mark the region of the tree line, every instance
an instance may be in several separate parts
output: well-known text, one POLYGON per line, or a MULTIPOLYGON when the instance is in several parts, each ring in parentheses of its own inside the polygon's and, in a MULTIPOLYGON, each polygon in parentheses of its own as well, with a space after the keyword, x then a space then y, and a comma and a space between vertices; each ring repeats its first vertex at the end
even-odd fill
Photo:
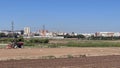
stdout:
POLYGON ((87 37, 81 34, 79 35, 74 36, 76 35, 70 35, 66 34, 68 35, 64 35, 64 38, 76 38, 84 40, 120 40, 120 36, 112 36, 108 37, 100 36, 95 36, 93 35, 89 37, 87 37))

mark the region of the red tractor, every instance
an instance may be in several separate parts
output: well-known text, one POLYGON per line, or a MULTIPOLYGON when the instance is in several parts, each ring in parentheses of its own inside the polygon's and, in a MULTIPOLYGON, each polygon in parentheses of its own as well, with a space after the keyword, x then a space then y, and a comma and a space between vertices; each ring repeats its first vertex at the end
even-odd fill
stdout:
POLYGON ((8 49, 15 48, 23 48, 23 45, 24 43, 20 41, 19 42, 13 41, 12 43, 8 44, 6 48, 8 49))

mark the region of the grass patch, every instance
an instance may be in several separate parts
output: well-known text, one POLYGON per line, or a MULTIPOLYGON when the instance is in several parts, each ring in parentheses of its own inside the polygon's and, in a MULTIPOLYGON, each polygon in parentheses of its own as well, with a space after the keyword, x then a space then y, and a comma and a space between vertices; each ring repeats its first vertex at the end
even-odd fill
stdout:
POLYGON ((64 46, 73 47, 120 47, 120 42, 112 42, 98 41, 87 41, 85 42, 70 42, 64 45, 64 46))
POLYGON ((89 40, 91 41, 87 40, 88 41, 84 40, 86 41, 69 41, 66 43, 54 43, 40 44, 35 43, 37 44, 33 43, 35 44, 28 44, 36 48, 56 48, 69 47, 120 47, 120 42, 116 42, 106 41, 93 41, 89 40))

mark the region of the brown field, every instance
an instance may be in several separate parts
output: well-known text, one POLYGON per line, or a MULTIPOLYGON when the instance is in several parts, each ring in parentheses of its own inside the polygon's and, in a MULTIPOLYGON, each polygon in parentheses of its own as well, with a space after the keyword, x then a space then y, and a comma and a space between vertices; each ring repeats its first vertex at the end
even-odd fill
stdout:
POLYGON ((103 47, 105 48, 99 47, 92 47, 86 48, 88 47, 79 48, 75 47, 73 48, 67 47, 69 48, 32 48, 16 49, 0 49, 0 68, 120 68, 120 60, 120 56, 114 56, 116 55, 120 55, 120 48, 118 47, 103 47), (58 58, 62 56, 64 56, 65 55, 74 55, 72 56, 79 55, 85 55, 88 57, 76 58, 67 58, 61 59, 63 58, 59 59, 40 59, 40 57, 45 56, 54 56, 58 58), (15 60, 9 60, 11 59, 17 59, 15 60), (25 59, 29 59, 30 60, 25 60, 25 59), (96 57, 97 56, 99 57, 96 57), (23 60, 20 60, 21 59, 23 60), (5 61, 6 60, 8 61, 5 61))
POLYGON ((1 61, 0 64, 0 68, 120 68, 120 56, 101 56, 97 57, 93 56, 95 57, 90 57, 76 58, 60 59, 39 59, 23 60, 17 60, 15 61, 16 60, 6 61, 1 61))
POLYGON ((80 47, 82 48, 78 47, 69 47, 67 48, 31 48, 17 49, 0 49, 0 60, 16 59, 35 59, 39 58, 43 56, 54 56, 59 57, 65 55, 80 55, 93 56, 97 56, 112 55, 120 55, 120 48, 118 47, 103 47, 105 48, 99 47, 80 47))

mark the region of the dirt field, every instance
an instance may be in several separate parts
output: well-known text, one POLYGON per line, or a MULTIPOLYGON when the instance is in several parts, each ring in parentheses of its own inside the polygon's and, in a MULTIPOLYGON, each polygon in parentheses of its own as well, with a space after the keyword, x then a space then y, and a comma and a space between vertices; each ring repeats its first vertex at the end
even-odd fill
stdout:
POLYGON ((83 48, 79 48, 75 47, 76 48, 34 48, 20 49, 0 49, 0 60, 13 59, 31 59, 29 58, 33 59, 38 58, 42 56, 54 56, 59 57, 65 55, 80 55, 93 56, 97 56, 112 55, 120 55, 120 48, 118 47, 113 47, 115 48, 111 47, 107 48, 108 47, 104 48, 99 48, 101 47, 96 48, 90 47, 92 48, 85 48, 87 47, 83 48))
POLYGON ((34 48, 30 49, 32 48, 22 49, 0 49, 0 68, 120 68, 120 60, 120 56, 114 56, 116 55, 120 55, 120 48, 118 47, 111 47, 107 48, 109 47, 99 48, 101 47, 93 48, 94 47, 89 48, 85 47, 86 48, 79 48, 76 47, 72 48, 34 48), (60 59, 48 59, 50 60, 42 59, 40 60, 39 58, 43 56, 54 56, 59 57, 64 55, 86 55, 87 57, 80 58, 76 58, 60 59), (17 59, 17 61, 13 60, 6 61, 4 60, 8 60, 9 59, 17 59), (113 56, 107 56, 109 55, 115 55, 113 56), (26 59, 32 59, 30 60, 24 60, 26 59), (23 60, 18 60, 20 59, 25 59, 23 60), (99 57, 96 57, 97 56, 99 57), (2 61, 3 60, 5 61, 2 61))
POLYGON ((89 57, 77 58, 61 59, 37 59, 31 60, 33 59, 29 60, 20 60, 14 61, 16 60, 6 61, 1 61, 0 64, 0 68, 120 68, 120 56, 103 56, 101 57, 89 57))

